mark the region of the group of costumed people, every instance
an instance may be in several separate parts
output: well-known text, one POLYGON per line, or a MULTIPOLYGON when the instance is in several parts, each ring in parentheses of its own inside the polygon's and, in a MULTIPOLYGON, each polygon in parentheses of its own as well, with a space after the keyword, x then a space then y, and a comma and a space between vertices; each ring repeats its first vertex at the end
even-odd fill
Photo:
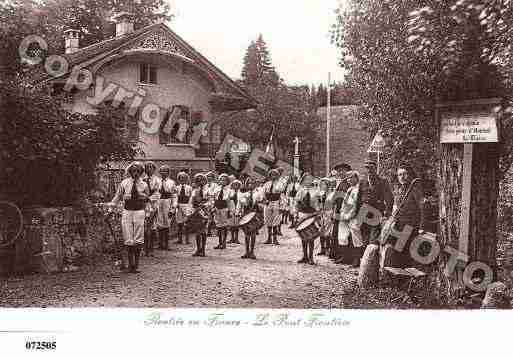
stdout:
MULTIPOLYGON (((363 204, 371 206, 387 219, 394 211, 395 227, 400 231, 406 224, 413 228, 409 242, 423 229, 424 218, 422 190, 409 166, 400 166, 397 171, 398 188, 393 192, 388 182, 377 174, 375 161, 369 160, 365 162, 366 176, 362 176, 347 164, 342 163, 335 166, 328 177, 316 178, 307 173, 298 178, 292 175, 284 175, 282 168, 271 169, 265 182, 248 177, 242 181, 233 176, 212 172, 195 174, 191 180, 187 173, 179 172, 174 180, 170 178, 171 168, 165 165, 158 169, 153 162, 133 162, 126 169, 126 177, 119 186, 110 206, 114 207, 123 202, 121 225, 124 244, 128 255, 128 271, 138 272, 140 255, 143 249, 146 256, 152 256, 156 241, 160 250, 169 250, 170 228, 174 221, 177 229, 177 244, 189 244, 189 235, 195 236, 196 250, 192 256, 205 257, 207 237, 215 231, 219 242, 213 249, 225 250, 227 243, 240 244, 239 231, 244 233, 245 251, 241 259, 256 259, 255 252, 256 236, 265 225, 267 238, 265 244, 280 245, 278 239, 284 224, 297 229, 306 220, 314 217, 318 235, 314 238, 301 239, 302 257, 297 262, 315 265, 314 254, 316 239, 320 242, 320 255, 329 256, 335 263, 359 266, 366 244, 377 243, 381 232, 381 224, 369 225, 358 214, 363 204), (248 217, 254 225, 246 225, 248 217)), ((391 255, 395 266, 404 267, 410 264, 409 253, 395 252, 391 255)))

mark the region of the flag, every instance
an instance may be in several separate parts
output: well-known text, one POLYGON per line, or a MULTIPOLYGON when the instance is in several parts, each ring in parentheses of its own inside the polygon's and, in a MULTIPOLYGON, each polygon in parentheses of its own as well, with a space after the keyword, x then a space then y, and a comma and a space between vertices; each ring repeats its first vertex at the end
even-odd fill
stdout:
POLYGON ((276 150, 274 142, 274 136, 275 126, 273 125, 270 137, 265 151, 266 153, 274 158, 276 158, 276 150))

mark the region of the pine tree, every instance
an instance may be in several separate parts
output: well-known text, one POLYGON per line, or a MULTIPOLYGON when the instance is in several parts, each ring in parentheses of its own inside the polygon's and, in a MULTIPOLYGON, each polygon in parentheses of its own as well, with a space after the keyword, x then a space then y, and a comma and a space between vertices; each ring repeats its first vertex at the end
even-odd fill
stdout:
POLYGON ((280 84, 280 79, 278 74, 272 64, 270 53, 264 40, 262 34, 260 34, 256 41, 252 41, 247 50, 243 62, 243 68, 241 74, 242 80, 245 86, 250 86, 262 84, 274 86, 280 84))
POLYGON ((258 63, 256 47, 255 41, 252 41, 247 50, 243 60, 243 66, 241 74, 242 83, 246 86, 257 83, 258 75, 258 63))

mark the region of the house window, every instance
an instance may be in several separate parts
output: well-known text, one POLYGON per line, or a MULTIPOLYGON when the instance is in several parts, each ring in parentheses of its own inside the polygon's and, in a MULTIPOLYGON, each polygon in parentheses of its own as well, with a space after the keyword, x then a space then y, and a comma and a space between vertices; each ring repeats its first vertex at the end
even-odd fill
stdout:
POLYGON ((157 84, 157 67, 146 63, 142 63, 141 65, 140 63, 140 77, 139 81, 142 83, 153 84, 157 84))

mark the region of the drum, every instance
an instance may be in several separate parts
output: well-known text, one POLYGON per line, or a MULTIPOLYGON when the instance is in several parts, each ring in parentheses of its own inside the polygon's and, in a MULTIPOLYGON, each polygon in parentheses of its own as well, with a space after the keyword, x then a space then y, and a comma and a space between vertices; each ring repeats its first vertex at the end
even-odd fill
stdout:
POLYGON ((259 212, 250 212, 241 218, 239 222, 239 228, 240 228, 245 232, 249 233, 253 233, 257 231, 261 228, 262 228, 264 224, 264 220, 263 215, 259 212))
POLYGON ((201 209, 197 209, 188 217, 185 223, 185 228, 187 232, 192 234, 197 233, 199 233, 205 231, 207 225, 208 219, 208 214, 207 214, 201 209))
POLYGON ((305 241, 312 241, 316 239, 320 234, 319 230, 320 226, 320 220, 318 216, 314 215, 304 219, 299 223, 295 229, 301 239, 305 241))

